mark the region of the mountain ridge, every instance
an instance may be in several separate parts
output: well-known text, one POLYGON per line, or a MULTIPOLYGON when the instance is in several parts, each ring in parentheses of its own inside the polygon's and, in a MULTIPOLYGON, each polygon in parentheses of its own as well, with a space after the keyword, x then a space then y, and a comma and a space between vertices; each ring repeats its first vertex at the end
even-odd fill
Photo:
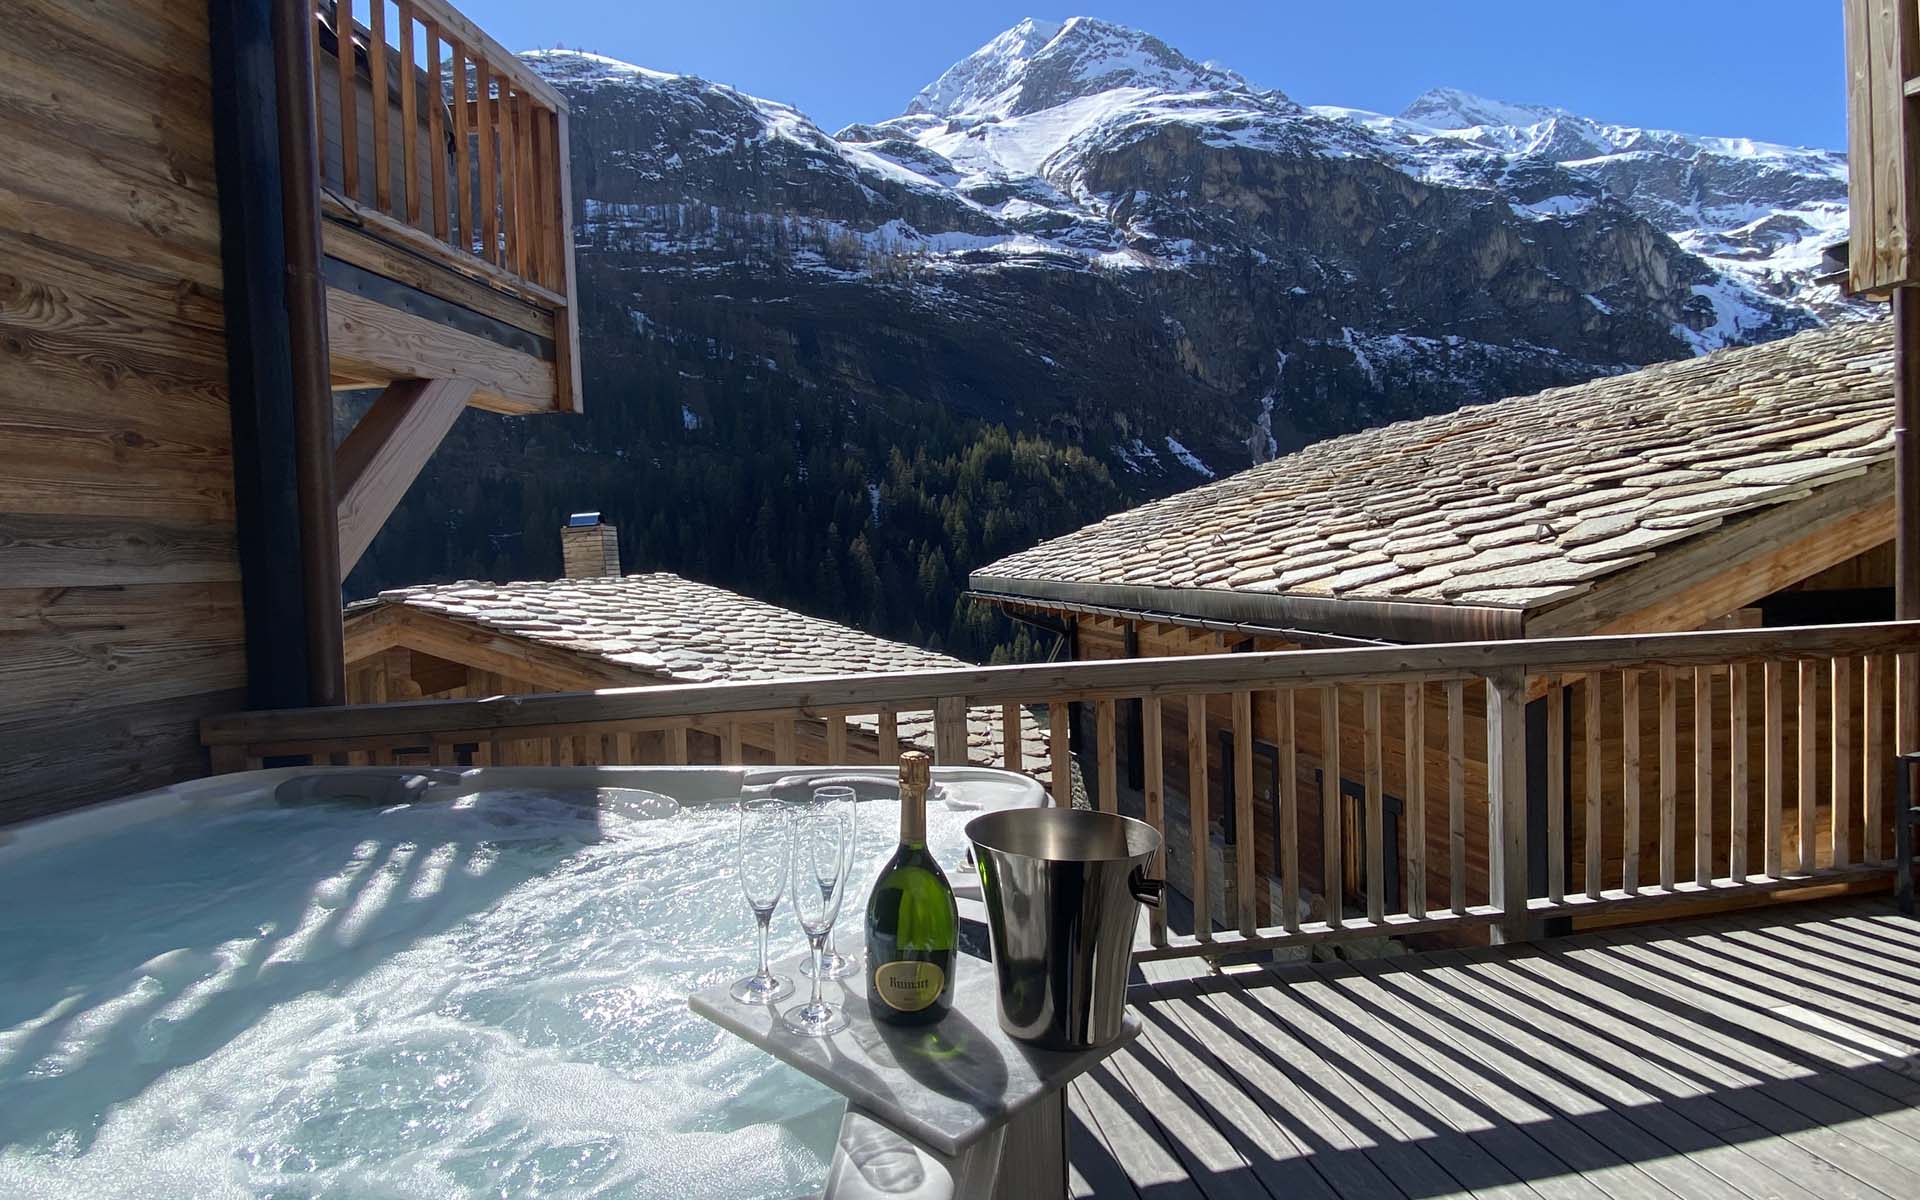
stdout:
POLYGON ((1830 319, 1799 301, 1759 252, 1805 241, 1826 182, 1775 158, 1741 175, 1719 147, 1648 139, 1599 163, 1515 150, 1523 138, 1592 134, 1570 118, 1471 134, 1355 110, 1316 110, 1125 27, 1080 20, 1008 30, 931 82, 897 115, 827 133, 798 108, 723 85, 563 49, 525 55, 569 100, 584 413, 553 422, 464 415, 349 583, 355 594, 430 578, 538 578, 559 568, 552 532, 570 510, 598 509, 620 528, 627 569, 665 569, 979 660, 1028 648, 959 592, 969 569, 1105 515, 1341 433, 1792 332, 1830 319), (1731 197, 1764 208, 1749 224, 1684 225, 1683 235, 1727 239, 1722 258, 1756 255, 1744 278, 1686 248, 1649 215, 1731 197), (1791 204, 1742 193, 1770 180, 1791 204))

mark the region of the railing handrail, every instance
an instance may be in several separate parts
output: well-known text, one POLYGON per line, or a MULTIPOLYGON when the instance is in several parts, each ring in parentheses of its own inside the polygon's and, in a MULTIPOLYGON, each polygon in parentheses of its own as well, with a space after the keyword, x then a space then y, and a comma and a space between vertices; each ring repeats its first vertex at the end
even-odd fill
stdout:
POLYGON ((470 50, 479 53, 488 60, 489 68, 510 79, 515 86, 554 112, 569 112, 567 101, 561 93, 457 9, 443 0, 412 0, 412 6, 419 15, 438 24, 444 34, 455 38, 470 50))
POLYGON ((781 680, 656 686, 226 714, 202 721, 202 741, 206 746, 392 736, 771 713, 830 714, 930 708, 935 700, 959 698, 967 707, 1160 696, 1261 689, 1473 679, 1493 673, 1566 674, 1626 668, 1717 666, 1736 661, 1789 660, 1851 655, 1920 653, 1920 621, 1676 633, 1620 635, 1133 659, 789 678, 781 680))

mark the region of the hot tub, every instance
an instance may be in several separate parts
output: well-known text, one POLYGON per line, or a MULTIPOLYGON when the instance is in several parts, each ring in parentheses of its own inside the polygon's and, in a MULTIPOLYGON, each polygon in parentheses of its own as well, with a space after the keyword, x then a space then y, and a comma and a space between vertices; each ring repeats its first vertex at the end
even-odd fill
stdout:
MULTIPOLYGON (((892 796, 885 770, 674 768, 505 768, 367 771, 298 768, 216 777, 0 832, 0 1197, 450 1196, 785 1197, 816 1192, 824 1178, 844 1104, 825 1089, 686 1012, 685 995, 751 970, 752 922, 733 880, 733 800, 783 777, 860 776, 863 799, 892 796)), ((982 809, 1046 803, 1038 784, 1008 772, 941 767, 928 836, 957 886, 971 882, 961 827, 982 809)), ((897 832, 892 803, 862 804, 859 858, 844 921, 851 923, 897 832)), ((779 953, 804 945, 784 905, 773 925, 779 953)))

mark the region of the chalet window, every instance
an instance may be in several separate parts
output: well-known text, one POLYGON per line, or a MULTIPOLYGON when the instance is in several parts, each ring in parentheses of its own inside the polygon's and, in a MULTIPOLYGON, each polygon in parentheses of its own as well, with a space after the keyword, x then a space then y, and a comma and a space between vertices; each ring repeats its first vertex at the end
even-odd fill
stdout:
MULTIPOLYGON (((1223 833, 1223 841, 1237 845, 1237 819, 1235 767, 1236 758, 1232 732, 1223 730, 1217 735, 1222 769, 1217 775, 1221 782, 1218 792, 1209 798, 1211 813, 1217 814, 1223 833)), ((1256 738, 1253 745, 1254 793, 1256 804, 1264 803, 1271 812, 1277 803, 1277 782, 1279 775, 1279 756, 1277 746, 1256 738)))
MULTIPOLYGON (((1342 777, 1340 781, 1340 831, 1342 858, 1342 898, 1350 912, 1356 904, 1364 910, 1367 895, 1366 864, 1366 794, 1364 784, 1342 777)), ((1398 796, 1382 792, 1384 897, 1386 912, 1401 910, 1400 831, 1403 802, 1398 796)), ((1318 796, 1323 788, 1324 773, 1316 768, 1314 795, 1318 796)), ((1275 846, 1278 855, 1278 833, 1276 829, 1275 846)))

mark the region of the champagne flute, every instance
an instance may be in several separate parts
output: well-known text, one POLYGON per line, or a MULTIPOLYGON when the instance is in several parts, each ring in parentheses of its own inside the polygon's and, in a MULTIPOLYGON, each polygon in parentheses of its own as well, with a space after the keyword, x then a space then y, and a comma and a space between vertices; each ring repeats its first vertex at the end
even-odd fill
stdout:
POLYGON ((790 872, 789 809, 778 800, 756 800, 739 803, 736 851, 736 870, 745 898, 756 919, 758 938, 758 972, 734 983, 729 994, 738 1002, 768 1006, 791 995, 794 989, 790 978, 772 973, 769 963, 768 937, 771 918, 787 886, 790 872))
MULTIPOLYGON (((815 805, 845 805, 850 813, 851 835, 856 855, 858 846, 858 799, 853 787, 829 785, 813 789, 812 800, 815 805)), ((821 960, 824 979, 837 979, 849 977, 857 972, 858 966, 852 959, 837 952, 833 932, 829 930, 821 960)), ((803 975, 811 976, 814 970, 810 958, 800 968, 803 975)))
POLYGON ((804 806, 791 815, 790 834, 792 888, 788 889, 792 905, 809 943, 812 956, 812 988, 810 1002, 788 1009, 783 1015, 784 1024, 791 1032, 807 1036, 825 1036, 845 1030, 849 1024, 842 1009, 821 999, 822 959, 825 942, 842 905, 853 852, 853 819, 850 805, 816 804, 804 806))

